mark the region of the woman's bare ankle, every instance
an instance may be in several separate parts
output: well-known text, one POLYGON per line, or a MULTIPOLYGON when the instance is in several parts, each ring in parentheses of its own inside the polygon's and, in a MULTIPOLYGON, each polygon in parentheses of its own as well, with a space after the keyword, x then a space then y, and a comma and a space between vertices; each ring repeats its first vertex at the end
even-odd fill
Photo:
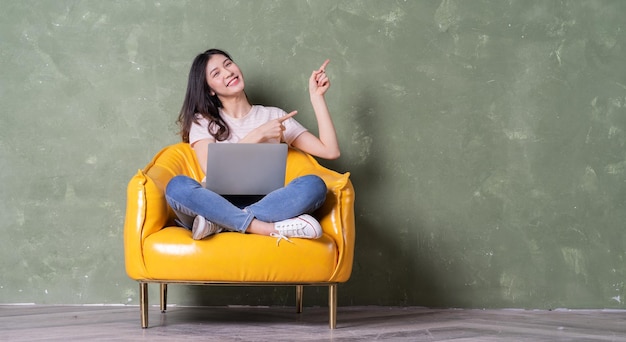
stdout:
POLYGON ((246 230, 246 233, 264 235, 268 236, 272 233, 276 232, 274 228, 274 224, 258 220, 259 219, 253 219, 252 221, 246 230))

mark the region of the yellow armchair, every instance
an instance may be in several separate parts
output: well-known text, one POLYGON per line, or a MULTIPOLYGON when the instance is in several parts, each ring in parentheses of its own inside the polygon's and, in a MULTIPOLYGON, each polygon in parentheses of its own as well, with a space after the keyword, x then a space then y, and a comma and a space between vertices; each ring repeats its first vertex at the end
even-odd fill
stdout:
POLYGON ((124 230, 125 267, 129 278, 139 281, 141 322, 142 328, 148 328, 148 283, 160 283, 162 313, 166 310, 168 283, 204 285, 253 285, 296 286, 296 312, 302 312, 302 298, 304 286, 329 286, 329 325, 332 330, 336 327, 337 285, 348 280, 352 271, 355 237, 354 212, 354 190, 348 174, 341 174, 319 165, 315 159, 303 152, 293 149, 288 151, 286 182, 301 175, 316 174, 324 180, 328 188, 328 194, 324 205, 314 213, 323 228, 323 236, 316 240, 292 239, 293 243, 281 243, 277 246, 275 238, 258 235, 226 232, 201 240, 193 240, 189 230, 176 226, 174 222, 175 215, 165 200, 164 190, 170 179, 177 175, 186 175, 200 181, 204 176, 193 150, 185 143, 178 143, 162 149, 145 168, 132 177, 127 187, 127 205, 124 230), (200 265, 211 265, 211 267, 197 267, 200 265))

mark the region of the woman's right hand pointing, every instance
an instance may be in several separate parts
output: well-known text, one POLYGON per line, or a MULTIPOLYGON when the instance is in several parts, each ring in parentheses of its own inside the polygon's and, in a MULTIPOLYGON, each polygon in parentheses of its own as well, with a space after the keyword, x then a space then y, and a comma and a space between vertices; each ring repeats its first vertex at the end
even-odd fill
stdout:
POLYGON ((286 115, 276 119, 271 120, 251 131, 241 142, 249 142, 262 143, 266 142, 279 143, 282 141, 282 135, 285 128, 283 122, 296 115, 298 111, 292 111, 286 115))

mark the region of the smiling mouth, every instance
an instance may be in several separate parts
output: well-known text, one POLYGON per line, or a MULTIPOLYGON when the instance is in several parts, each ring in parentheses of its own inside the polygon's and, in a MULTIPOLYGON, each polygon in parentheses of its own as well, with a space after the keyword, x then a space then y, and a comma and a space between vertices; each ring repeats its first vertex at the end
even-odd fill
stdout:
POLYGON ((228 87, 232 85, 234 83, 238 81, 240 79, 236 76, 234 77, 228 82, 226 86, 228 87))

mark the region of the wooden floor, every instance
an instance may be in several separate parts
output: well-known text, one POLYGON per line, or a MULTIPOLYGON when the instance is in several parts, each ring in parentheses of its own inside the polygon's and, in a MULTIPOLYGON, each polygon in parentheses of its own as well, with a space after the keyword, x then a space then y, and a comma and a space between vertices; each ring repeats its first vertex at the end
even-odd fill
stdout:
POLYGON ((139 307, 133 306, 64 306, 0 305, 0 341, 381 341, 617 341, 626 341, 626 311, 582 310, 533 311, 527 310, 464 310, 448 309, 444 310, 413 307, 338 307, 337 330, 328 330, 327 308, 305 307, 303 313, 297 315, 294 308, 274 307, 169 307, 166 314, 161 314, 157 307, 150 307, 150 325, 148 329, 140 329, 139 307))

